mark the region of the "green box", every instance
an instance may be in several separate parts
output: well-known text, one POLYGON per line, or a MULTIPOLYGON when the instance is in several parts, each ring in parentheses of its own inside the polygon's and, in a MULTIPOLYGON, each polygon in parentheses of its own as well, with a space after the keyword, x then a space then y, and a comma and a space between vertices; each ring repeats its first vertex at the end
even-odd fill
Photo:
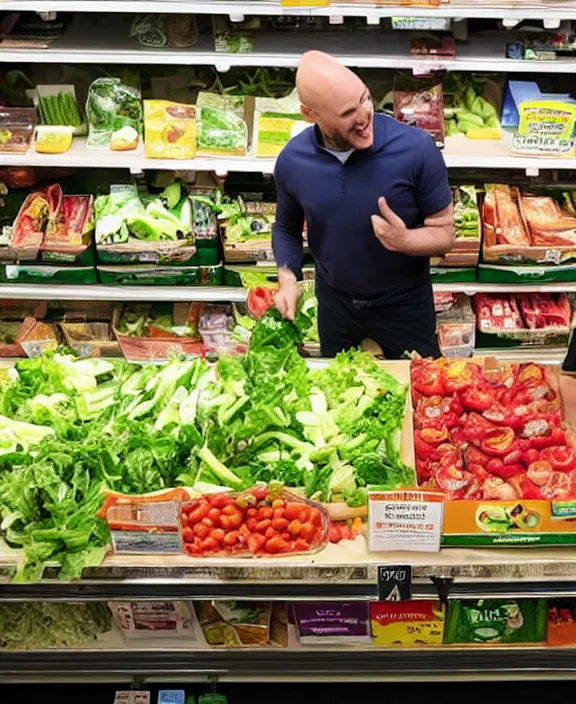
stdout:
POLYGON ((97 266, 98 274, 101 283, 113 285, 195 285, 217 286, 223 284, 223 266, 220 264, 215 266, 173 267, 168 266, 164 267, 152 265, 114 266, 97 266))
POLYGON ((0 265, 0 281, 4 283, 27 284, 62 284, 75 285, 94 284, 98 283, 96 269, 92 267, 75 267, 67 266, 63 267, 47 265, 30 265, 21 264, 17 265, 0 265))
POLYGON ((562 282, 576 282, 576 264, 572 264, 552 266, 503 266, 484 264, 480 264, 478 269, 479 281, 486 283, 501 283, 532 284, 562 282))
POLYGON ((431 279, 433 283, 458 283, 477 282, 477 270, 475 267, 471 268, 449 268, 431 267, 430 269, 431 279))
POLYGON ((444 638, 445 644, 489 645, 509 645, 540 644, 546 640, 547 608, 545 599, 495 599, 493 600, 458 600, 449 602, 444 638))
POLYGON ((73 250, 67 252, 63 251, 45 250, 40 249, 39 257, 40 261, 60 266, 89 267, 94 267, 96 262, 95 246, 90 245, 74 252, 73 250))

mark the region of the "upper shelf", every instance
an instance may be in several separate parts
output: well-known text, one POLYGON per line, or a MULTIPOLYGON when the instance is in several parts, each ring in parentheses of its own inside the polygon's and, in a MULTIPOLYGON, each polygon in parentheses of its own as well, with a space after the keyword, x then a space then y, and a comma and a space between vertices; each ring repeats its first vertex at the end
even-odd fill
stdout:
MULTIPOLYGON (((149 159, 145 157, 142 146, 132 152, 92 151, 86 149, 83 138, 76 138, 69 152, 53 155, 36 153, 32 146, 26 154, 0 153, 0 166, 36 166, 74 168, 121 168, 136 173, 151 169, 214 171, 220 176, 230 172, 258 173, 269 174, 273 173, 275 160, 270 158, 240 157, 198 157, 191 160, 149 159)), ((502 140, 476 140, 468 139, 463 135, 457 135, 446 139, 446 145, 442 152, 447 166, 453 168, 501 169, 522 169, 535 176, 541 169, 576 169, 576 159, 524 157, 510 156, 512 134, 506 133, 502 140)))
POLYGON ((552 22, 564 19, 576 19, 576 6, 563 0, 547 2, 540 0, 519 3, 513 2, 504 3, 485 0, 468 0, 468 2, 444 3, 439 7, 403 7, 392 4, 378 6, 368 3, 347 3, 335 2, 327 6, 304 5, 295 7, 276 2, 252 0, 192 0, 188 2, 175 0, 94 0, 90 3, 83 0, 3 0, 1 6, 3 10, 26 11, 91 12, 138 13, 178 13, 248 15, 351 16, 374 18, 398 16, 405 17, 446 17, 458 19, 469 18, 494 18, 515 21, 526 19, 541 19, 552 22))
POLYGON ((410 32, 311 32, 306 33, 258 32, 255 39, 255 51, 250 53, 219 53, 215 51, 211 35, 202 35, 195 47, 188 49, 154 49, 142 47, 136 40, 129 38, 132 16, 119 16, 113 24, 106 20, 106 13, 99 15, 79 14, 66 32, 47 49, 0 49, 0 62, 25 62, 97 64, 212 65, 221 71, 240 66, 255 67, 283 67, 296 68, 303 52, 313 49, 326 51, 348 66, 362 68, 412 69, 423 73, 434 70, 465 71, 502 71, 518 73, 573 73, 576 68, 576 60, 559 58, 552 61, 535 61, 505 59, 506 44, 515 37, 504 32, 477 34, 467 43, 458 45, 456 58, 421 58, 410 55, 410 32))

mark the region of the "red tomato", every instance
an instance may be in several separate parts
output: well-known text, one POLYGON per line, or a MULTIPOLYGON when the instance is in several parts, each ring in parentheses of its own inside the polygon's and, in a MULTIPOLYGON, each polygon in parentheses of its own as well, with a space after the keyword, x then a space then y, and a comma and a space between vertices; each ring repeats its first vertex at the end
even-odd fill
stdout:
POLYGON ((248 518, 256 518, 258 514, 258 509, 253 507, 247 509, 246 514, 248 518))
POLYGON ((214 524, 212 520, 208 517, 204 517, 201 522, 201 523, 209 528, 215 527, 214 526, 214 524))
POLYGON ((250 532, 254 532, 257 524, 259 520, 255 517, 248 519, 246 525, 250 532))
POLYGON ((308 507, 306 507, 306 508, 300 511, 296 519, 300 521, 300 523, 304 523, 308 521, 309 519, 310 513, 308 507))
POLYGON ((255 487, 251 492, 253 495, 257 500, 257 501, 261 501, 267 499, 268 495, 268 491, 267 487, 255 487))
POLYGON ((286 502, 282 499, 277 499, 272 502, 272 507, 274 510, 279 509, 284 509, 286 502))
POLYGON ((202 551, 200 546, 199 545, 191 544, 186 544, 185 548, 188 554, 193 555, 200 555, 202 551))
POLYGON ((239 513, 235 513, 232 515, 222 515, 220 522, 222 528, 227 531, 232 530, 238 529, 242 523, 242 517, 239 513))
POLYGON ((321 511, 313 507, 310 511, 310 517, 309 519, 312 524, 317 527, 322 525, 323 517, 321 511))
POLYGON ((208 500, 211 506, 218 509, 223 509, 227 505, 228 501, 228 496, 224 493, 219 493, 217 494, 213 494, 208 497, 208 500))
POLYGON ((238 531, 230 531, 223 537, 222 544, 228 547, 233 546, 239 540, 240 535, 238 531))
POLYGON ((304 504, 295 502, 287 502, 285 508, 284 512, 284 516, 290 521, 298 518, 301 511, 307 508, 304 504))
POLYGON ((290 522, 288 526, 288 531, 292 537, 296 537, 300 535, 302 524, 299 520, 295 519, 290 522))
POLYGON ((270 528, 272 523, 271 519, 266 519, 257 522, 254 531, 260 533, 264 533, 266 532, 268 528, 270 528))
POLYGON ((311 542, 313 538, 316 533, 316 527, 309 522, 307 522, 302 525, 300 532, 300 536, 306 541, 311 542))
POLYGON ((265 544, 265 549, 267 553, 273 554, 284 553, 289 550, 289 543, 278 536, 272 538, 267 540, 265 544))
POLYGON ((293 542, 294 548, 294 552, 307 552, 309 548, 309 543, 305 540, 301 538, 300 538, 293 542))
POLYGON ((274 508, 273 510, 273 514, 272 518, 274 519, 279 518, 283 518, 284 516, 284 507, 280 508, 274 508))
POLYGON ((502 479, 506 480, 510 478, 524 473, 525 469, 523 465, 519 464, 505 464, 501 459, 493 458, 487 463, 486 469, 489 473, 502 479))
POLYGON ((347 540, 353 540, 354 536, 352 531, 349 525, 345 522, 338 523, 340 532, 342 539, 347 540))
POLYGON ((199 509, 196 509, 190 513, 188 517, 187 524, 192 527, 197 523, 201 523, 203 518, 202 514, 197 510, 199 509))
POLYGON ((254 533, 248 536, 247 541, 247 546, 249 551, 253 554, 258 553, 263 547, 266 542, 266 538, 263 535, 254 533))
POLYGON ((278 535, 278 531, 273 528, 274 527, 268 527, 264 534, 267 539, 269 539, 278 535))
POLYGON ((288 520, 282 517, 272 519, 272 528, 279 532, 283 532, 288 528, 289 522, 288 520))
POLYGON ((183 514, 188 515, 197 507, 198 503, 198 501, 194 501, 186 504, 181 509, 183 514))
POLYGON ((203 523, 199 523, 194 526, 193 531, 194 535, 202 539, 206 538, 210 531, 210 528, 203 523))
POLYGON ((189 527, 185 527, 182 531, 182 537, 185 542, 192 542, 194 539, 194 534, 193 530, 189 527))
POLYGON ((331 522, 329 525, 328 536, 329 542, 334 543, 339 543, 342 539, 340 531, 338 527, 335 523, 331 522))
POLYGON ((222 515, 232 516, 233 515, 237 514, 241 515, 241 510, 233 503, 225 506, 222 510, 222 515))
POLYGON ((215 526, 219 525, 220 519, 220 510, 216 508, 211 508, 207 514, 207 518, 210 519, 215 526))
POLYGON ((213 538, 209 536, 201 542, 201 547, 204 552, 209 552, 217 549, 219 546, 218 542, 213 538))
POLYGON ((257 515, 258 519, 261 520, 267 519, 271 519, 273 515, 273 510, 272 508, 267 506, 258 508, 257 515))
POLYGON ((211 531, 209 535, 216 543, 220 543, 222 541, 226 534, 224 530, 220 528, 216 528, 211 531))

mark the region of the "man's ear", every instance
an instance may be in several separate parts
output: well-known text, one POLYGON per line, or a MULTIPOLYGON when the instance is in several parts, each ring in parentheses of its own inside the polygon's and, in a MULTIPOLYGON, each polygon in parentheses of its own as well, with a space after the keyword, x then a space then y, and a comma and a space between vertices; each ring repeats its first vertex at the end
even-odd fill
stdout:
POLYGON ((314 123, 315 121, 315 115, 314 110, 304 105, 301 105, 301 113, 305 120, 309 122, 314 123))

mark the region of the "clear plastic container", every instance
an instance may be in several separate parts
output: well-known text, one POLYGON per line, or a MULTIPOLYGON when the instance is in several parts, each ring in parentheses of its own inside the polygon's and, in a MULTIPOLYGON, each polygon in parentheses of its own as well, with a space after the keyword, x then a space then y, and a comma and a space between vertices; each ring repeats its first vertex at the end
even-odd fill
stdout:
POLYGON ((34 108, 24 108, 0 107, 0 152, 25 153, 29 148, 35 126, 36 121, 34 108))
POLYGON ((327 545, 329 516, 321 504, 303 498, 285 490, 259 486, 243 492, 228 492, 206 495, 181 504, 180 527, 184 549, 190 555, 196 557, 278 557, 298 554, 305 555, 317 553, 327 545))

